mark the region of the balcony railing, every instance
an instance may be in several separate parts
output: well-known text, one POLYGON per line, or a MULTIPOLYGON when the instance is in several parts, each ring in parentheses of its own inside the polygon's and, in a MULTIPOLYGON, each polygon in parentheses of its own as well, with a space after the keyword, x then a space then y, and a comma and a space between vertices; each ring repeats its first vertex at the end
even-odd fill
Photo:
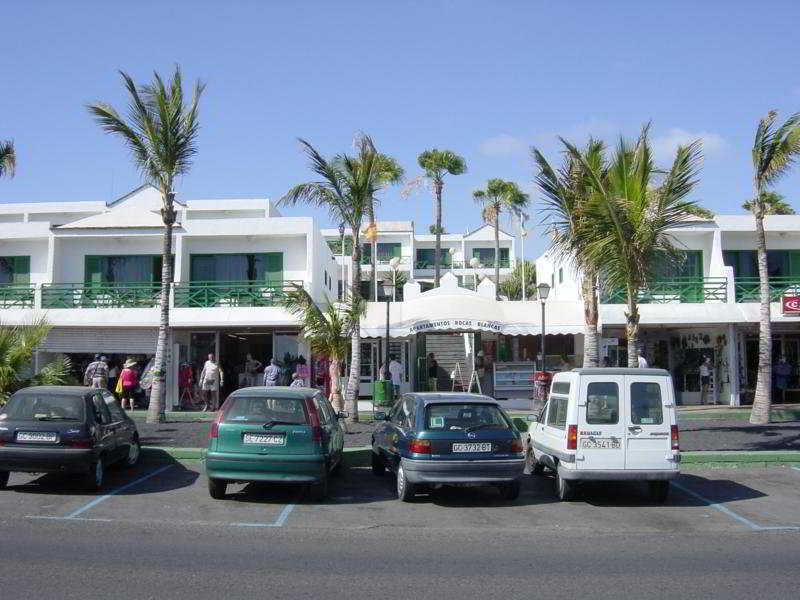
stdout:
POLYGON ((41 284, 41 300, 42 308, 54 309, 75 308, 150 308, 159 305, 161 284, 152 282, 134 283, 75 283, 41 284))
MULTIPOLYGON (((441 263, 441 269, 472 269, 468 261, 466 263, 462 261, 454 261, 451 263, 441 263)), ((431 270, 435 268, 433 261, 415 261, 415 268, 420 270, 427 269, 431 270)), ((481 263, 478 269, 494 269, 494 262, 485 263, 481 263)), ((510 268, 510 259, 500 259, 500 268, 510 268)))
POLYGON ((174 306, 180 308, 229 307, 265 307, 278 305, 295 284, 302 287, 303 281, 295 281, 286 280, 278 282, 248 281, 195 281, 178 283, 174 284, 174 306))
MULTIPOLYGON (((740 277, 735 279, 734 283, 736 300, 737 303, 756 302, 760 302, 760 285, 758 277, 740 277)), ((770 298, 771 302, 780 302, 783 295, 788 292, 796 292, 800 293, 800 277, 794 276, 778 276, 769 278, 770 298)))
MULTIPOLYGON (((694 303, 713 302, 727 302, 727 279, 723 277, 716 277, 712 278, 675 278, 667 280, 655 281, 640 290, 637 299, 640 304, 694 303)), ((614 291, 601 293, 600 302, 608 304, 625 304, 628 296, 624 290, 612 290, 614 291)))
POLYGON ((35 290, 33 284, 2 284, 0 287, 0 308, 33 308, 35 304, 35 290))

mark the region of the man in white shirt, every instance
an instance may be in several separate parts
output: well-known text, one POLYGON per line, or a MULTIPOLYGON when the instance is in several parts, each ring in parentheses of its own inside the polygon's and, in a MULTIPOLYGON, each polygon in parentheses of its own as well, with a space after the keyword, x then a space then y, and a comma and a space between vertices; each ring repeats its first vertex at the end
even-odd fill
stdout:
POLYGON ((200 386, 204 396, 205 403, 203 411, 209 410, 214 411, 218 410, 219 396, 219 391, 223 382, 223 375, 221 369, 214 359, 214 354, 209 354, 208 359, 204 364, 199 380, 200 386))
POLYGON ((394 397, 398 395, 402 381, 403 373, 403 369, 402 365, 395 356, 392 356, 388 367, 393 385, 394 397))
POLYGON ((641 368, 648 368, 648 364, 643 354, 643 350, 639 349, 638 352, 638 367, 641 368))
POLYGON ((709 388, 710 390, 711 377, 713 369, 711 363, 711 358, 707 356, 701 365, 699 371, 701 382, 701 404, 707 404, 709 388))

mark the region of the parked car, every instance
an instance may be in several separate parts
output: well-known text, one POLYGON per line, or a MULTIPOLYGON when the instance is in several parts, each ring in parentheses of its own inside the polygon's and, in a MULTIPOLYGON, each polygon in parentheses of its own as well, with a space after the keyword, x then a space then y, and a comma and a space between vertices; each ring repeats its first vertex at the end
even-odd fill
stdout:
POLYGON ((205 462, 211 498, 224 499, 229 482, 264 482, 276 484, 302 484, 310 486, 315 499, 323 499, 327 496, 328 477, 342 462, 344 435, 338 419, 347 417, 347 413, 336 413, 329 402, 317 389, 273 386, 242 388, 232 393, 223 404, 211 428, 205 462))
POLYGON ((529 441, 534 473, 542 473, 546 467, 554 472, 556 492, 561 500, 569 500, 574 496, 576 483, 593 480, 607 481, 638 480, 647 482, 652 499, 661 502, 665 501, 669 491, 669 480, 679 475, 680 451, 673 385, 669 373, 661 369, 627 368, 582 368, 554 375, 548 401, 539 415, 529 427, 529 441))
POLYGON ((110 465, 119 462, 130 468, 137 463, 140 455, 140 443, 136 426, 108 390, 74 386, 39 386, 22 389, 13 394, 7 404, 0 409, 0 489, 7 485, 10 472, 63 473, 82 474, 89 488, 100 489, 103 484, 105 469, 110 465))
POLYGON ((375 418, 381 422, 372 435, 372 472, 380 477, 387 469, 397 474, 397 495, 403 501, 410 501, 417 492, 446 485, 496 485, 505 499, 512 500, 518 498, 525 463, 521 437, 508 416, 494 399, 482 395, 462 393, 409 393, 402 396, 388 414, 377 411, 375 418))

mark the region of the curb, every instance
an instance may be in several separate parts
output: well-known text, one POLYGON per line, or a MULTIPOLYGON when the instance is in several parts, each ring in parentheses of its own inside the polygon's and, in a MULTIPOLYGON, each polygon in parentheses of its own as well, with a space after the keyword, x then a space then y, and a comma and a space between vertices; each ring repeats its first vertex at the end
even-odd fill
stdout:
POLYGON ((728 466, 738 465, 761 466, 792 463, 800 463, 800 451, 681 451, 681 465, 705 465, 728 466))

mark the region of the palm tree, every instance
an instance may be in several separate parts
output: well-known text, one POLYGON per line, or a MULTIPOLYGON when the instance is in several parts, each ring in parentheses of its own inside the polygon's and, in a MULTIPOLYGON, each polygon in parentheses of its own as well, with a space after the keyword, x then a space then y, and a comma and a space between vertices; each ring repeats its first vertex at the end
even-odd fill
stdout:
POLYGON ((13 177, 15 173, 16 163, 16 158, 14 144, 12 140, 8 140, 4 141, 0 141, 0 177, 5 176, 13 177))
POLYGON ((758 372, 753 405, 750 417, 750 423, 757 424, 769 423, 771 400, 771 369, 772 351, 770 297, 764 218, 768 211, 766 186, 774 184, 786 173, 800 152, 800 112, 791 116, 781 126, 776 126, 777 111, 770 111, 767 116, 760 120, 756 133, 752 150, 752 159, 754 170, 754 202, 751 209, 755 217, 757 241, 757 253, 760 288, 760 318, 758 372))
MULTIPOLYGON (((557 171, 551 167, 544 155, 538 149, 532 148, 533 156, 538 171, 535 180, 543 195, 544 210, 552 236, 552 248, 554 255, 570 262, 581 274, 581 287, 584 306, 584 344, 583 367, 595 367, 599 365, 599 342, 598 321, 599 315, 597 291, 597 269, 588 259, 587 244, 592 238, 593 223, 589 214, 593 191, 591 184, 583 174, 579 163, 567 151, 562 167, 557 171)), ((591 139, 582 153, 583 161, 601 176, 601 181, 606 181, 606 168, 605 145, 600 141, 591 139)))
POLYGON ((167 336, 169 324, 169 298, 173 277, 172 250, 172 231, 176 219, 174 183, 177 176, 188 173, 197 150, 196 143, 199 127, 198 118, 198 103, 205 86, 198 80, 195 85, 191 102, 185 103, 180 67, 176 68, 167 86, 156 71, 150 84, 137 86, 127 73, 119 71, 131 100, 126 117, 121 116, 111 105, 101 102, 89 103, 86 108, 105 132, 120 136, 132 155, 134 164, 146 179, 161 192, 162 200, 161 214, 164 225, 162 252, 162 269, 160 299, 160 321, 154 361, 153 380, 147 422, 156 423, 164 420, 162 396, 165 389, 167 336))
POLYGON ((493 224, 495 241, 494 254, 496 296, 499 300, 499 287, 500 283, 499 274, 500 267, 499 244, 499 220, 503 212, 508 212, 515 217, 522 214, 524 209, 529 203, 529 196, 520 189, 515 183, 497 178, 489 179, 485 190, 477 190, 473 193, 473 197, 476 202, 483 206, 482 217, 487 223, 493 224))
MULTIPOLYGON (((393 160, 377 151, 371 139, 367 135, 357 139, 357 155, 338 154, 331 159, 325 159, 307 140, 299 140, 308 158, 311 169, 321 179, 296 185, 280 199, 279 204, 294 205, 302 202, 327 209, 335 222, 343 222, 350 226, 352 238, 352 274, 350 294, 360 299, 361 265, 361 246, 359 238, 363 219, 368 215, 377 193, 392 179, 392 172, 396 173, 397 167, 393 160)), ((358 394, 360 375, 360 327, 354 327, 351 336, 351 352, 350 371, 346 399, 351 421, 358 421, 358 394)))
POLYGON ((678 148, 671 168, 664 173, 654 168, 648 135, 649 123, 643 129, 637 142, 633 145, 621 138, 610 163, 591 164, 577 148, 565 140, 560 139, 582 171, 593 191, 585 213, 587 227, 578 227, 577 233, 586 238, 575 243, 585 248, 585 262, 593 265, 607 287, 625 289, 627 297, 626 330, 628 345, 628 367, 638 367, 637 355, 639 331, 638 294, 653 276, 656 266, 663 260, 678 261, 680 255, 673 245, 669 231, 692 220, 691 208, 695 203, 685 199, 695 185, 702 154, 699 140, 678 148), (664 178, 657 184, 655 175, 660 175, 664 178))
POLYGON ((346 361, 351 337, 354 330, 358 327, 365 308, 364 302, 359 296, 349 295, 346 302, 335 304, 325 297, 325 309, 319 308, 305 289, 295 284, 293 289, 288 293, 282 303, 302 324, 301 334, 309 344, 310 351, 316 355, 330 358, 329 372, 331 383, 331 402, 338 413, 345 409, 338 379, 342 363, 346 361))
MULTIPOLYGON (((762 193, 765 210, 765 215, 794 215, 796 212, 782 194, 772 191, 766 191, 762 193)), ((752 199, 742 204, 742 208, 750 212, 754 212, 755 204, 752 199)))
POLYGON ((706 208, 699 205, 694 205, 689 211, 692 215, 701 219, 706 220, 713 220, 715 216, 714 212, 706 208))
POLYGON ((499 289, 501 295, 506 297, 510 300, 522 300, 522 293, 523 285, 525 285, 526 297, 530 299, 536 297, 536 268, 534 262, 525 260, 524 283, 523 282, 523 264, 521 260, 516 264, 510 276, 500 284, 499 289))
POLYGON ((422 152, 418 157, 418 163, 424 170, 424 176, 432 183, 435 200, 435 224, 432 229, 435 237, 434 272, 434 287, 439 287, 440 277, 441 262, 440 258, 441 246, 441 235, 443 231, 442 222, 442 194, 445 174, 458 175, 465 173, 467 169, 465 159, 449 150, 441 150, 434 148, 422 152))
POLYGON ((0 324, 0 405, 4 404, 13 392, 28 385, 55 385, 64 384, 70 381, 71 361, 66 357, 61 355, 57 356, 36 374, 32 373, 31 363, 36 350, 44 341, 52 326, 41 316, 27 325, 13 326, 0 324))

